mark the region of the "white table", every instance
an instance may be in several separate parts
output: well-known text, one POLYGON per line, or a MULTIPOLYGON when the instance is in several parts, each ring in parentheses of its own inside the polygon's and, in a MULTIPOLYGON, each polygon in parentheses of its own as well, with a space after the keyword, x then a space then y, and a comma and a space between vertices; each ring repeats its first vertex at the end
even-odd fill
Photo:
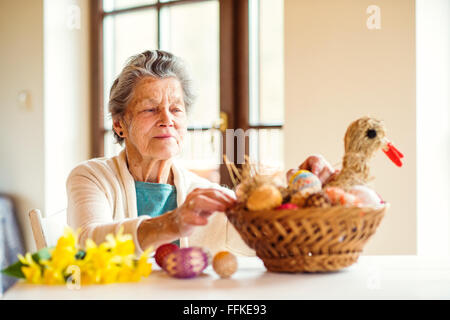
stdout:
POLYGON ((239 270, 229 279, 220 279, 209 266, 202 275, 194 279, 184 280, 172 278, 154 264, 154 270, 150 276, 137 283, 83 286, 79 289, 70 289, 65 286, 48 286, 34 285, 18 282, 6 292, 2 299, 144 299, 167 300, 178 299, 199 300, 215 300, 304 299, 450 299, 450 258, 431 258, 412 256, 361 256, 356 264, 338 272, 321 274, 287 274, 267 272, 259 258, 239 258, 239 270))

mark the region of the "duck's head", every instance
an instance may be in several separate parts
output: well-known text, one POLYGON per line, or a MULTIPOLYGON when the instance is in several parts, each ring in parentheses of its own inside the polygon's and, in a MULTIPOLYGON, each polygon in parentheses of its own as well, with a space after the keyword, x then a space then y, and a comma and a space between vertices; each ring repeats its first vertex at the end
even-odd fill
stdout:
POLYGON ((386 155, 398 166, 402 166, 401 158, 403 158, 403 154, 398 151, 386 137, 386 129, 382 121, 369 117, 363 117, 351 123, 347 130, 345 137, 345 153, 356 153, 370 159, 376 151, 381 148, 386 155))

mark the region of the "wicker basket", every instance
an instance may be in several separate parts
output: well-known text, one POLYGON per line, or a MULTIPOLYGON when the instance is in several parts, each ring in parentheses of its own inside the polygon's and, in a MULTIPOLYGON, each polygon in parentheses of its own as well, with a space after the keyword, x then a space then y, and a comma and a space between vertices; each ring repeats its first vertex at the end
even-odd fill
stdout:
POLYGON ((349 266, 356 262, 366 243, 375 232, 389 206, 386 204, 379 208, 368 208, 335 206, 328 208, 313 208, 290 210, 247 211, 242 208, 235 207, 226 213, 227 217, 237 230, 246 244, 256 251, 257 256, 262 259, 266 268, 273 272, 325 272, 338 270, 349 266))

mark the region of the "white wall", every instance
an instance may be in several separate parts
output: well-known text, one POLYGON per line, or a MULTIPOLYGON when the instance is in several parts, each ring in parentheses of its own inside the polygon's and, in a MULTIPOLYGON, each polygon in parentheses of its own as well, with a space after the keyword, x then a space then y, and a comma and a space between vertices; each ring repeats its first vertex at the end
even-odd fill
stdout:
POLYGON ((286 103, 285 128, 285 158, 287 167, 298 166, 309 154, 321 153, 333 164, 340 164, 343 154, 343 138, 347 127, 353 120, 366 115, 374 116, 385 121, 388 131, 388 136, 405 155, 404 167, 398 168, 380 151, 371 162, 371 172, 376 178, 372 186, 392 205, 376 234, 366 246, 364 254, 416 254, 416 142, 415 59, 415 8, 413 0, 339 0, 285 0, 285 99, 286 103), (381 30, 368 30, 366 23, 368 16, 366 9, 374 3, 381 8, 381 30))
POLYGON ((65 208, 67 203, 65 185, 66 179, 71 169, 78 163, 89 158, 90 146, 89 91, 90 86, 89 75, 89 23, 88 6, 89 0, 44 0, 44 75, 45 91, 44 95, 45 113, 45 192, 46 214, 51 214, 65 208))
POLYGON ((35 206, 45 210, 44 189, 44 129, 43 96, 43 0, 15 0, 13 1, 0 1, 0 68, 1 72, 0 85, 0 192, 12 195, 15 199, 17 204, 19 222, 24 231, 24 236, 27 248, 34 247, 34 242, 28 222, 27 211, 35 206), (29 91, 31 98, 28 109, 18 104, 16 95, 23 90, 29 91))
POLYGON ((418 249, 418 255, 450 255, 450 198, 450 97, 449 93, 450 85, 450 0, 416 0, 417 62, 417 163, 418 249))
POLYGON ((89 0, 16 0, 12 1, 0 1, 0 68, 2 76, 0 80, 0 192, 11 195, 16 199, 19 221, 24 234, 26 250, 31 251, 35 249, 34 241, 28 219, 28 211, 33 208, 40 208, 45 215, 54 212, 66 206, 65 181, 68 173, 75 164, 89 157, 89 69, 88 8, 89 0), (17 100, 18 93, 24 90, 29 92, 31 97, 29 107, 20 106, 17 100), (81 17, 79 28, 68 28, 74 25, 71 21, 74 5, 80 8, 81 17))

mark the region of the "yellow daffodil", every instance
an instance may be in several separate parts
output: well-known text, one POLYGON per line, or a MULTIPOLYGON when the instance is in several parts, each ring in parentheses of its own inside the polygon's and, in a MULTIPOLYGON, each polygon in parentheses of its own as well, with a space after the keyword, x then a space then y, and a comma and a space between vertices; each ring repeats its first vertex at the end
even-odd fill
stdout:
POLYGON ((149 249, 143 252, 137 263, 136 270, 138 274, 142 277, 148 277, 152 271, 152 267, 151 263, 148 262, 149 256, 152 250, 150 247, 149 249))
POLYGON ((24 257, 19 254, 19 259, 23 265, 21 270, 25 276, 27 281, 33 283, 56 284, 64 284, 67 278, 71 276, 70 271, 74 265, 79 271, 81 284, 91 284, 138 281, 143 277, 148 277, 152 270, 152 265, 148 261, 151 249, 146 250, 137 260, 135 253, 135 246, 131 235, 123 234, 123 229, 122 227, 116 235, 108 234, 106 237, 106 241, 98 245, 93 240, 88 239, 85 244, 84 251, 81 252, 77 244, 78 232, 73 232, 70 228, 66 228, 63 236, 59 238, 55 248, 50 250, 51 256, 48 260, 44 260, 36 263, 29 252, 24 257), (76 253, 83 253, 80 255, 76 253))
POLYGON ((58 284, 64 284, 65 282, 65 280, 63 274, 60 270, 50 267, 45 269, 43 279, 45 284, 53 285, 58 284))
POLYGON ((122 257, 134 254, 135 250, 135 246, 131 235, 127 234, 123 235, 123 227, 121 227, 118 233, 114 237, 111 233, 106 236, 107 243, 115 254, 122 257))
POLYGON ((117 281, 120 282, 135 282, 139 281, 141 277, 135 272, 134 268, 127 266, 123 266, 120 270, 118 274, 117 281))
POLYGON ((61 272, 66 269, 69 265, 73 264, 75 260, 75 256, 78 250, 77 245, 77 233, 73 232, 70 228, 66 227, 64 231, 64 235, 58 239, 56 247, 51 251, 51 259, 46 263, 51 267, 56 270, 60 270, 61 272))
POLYGON ((31 254, 30 253, 26 253, 25 257, 19 254, 18 256, 19 260, 24 266, 20 267, 25 277, 28 282, 38 284, 43 282, 42 275, 42 270, 40 265, 34 261, 31 254))

